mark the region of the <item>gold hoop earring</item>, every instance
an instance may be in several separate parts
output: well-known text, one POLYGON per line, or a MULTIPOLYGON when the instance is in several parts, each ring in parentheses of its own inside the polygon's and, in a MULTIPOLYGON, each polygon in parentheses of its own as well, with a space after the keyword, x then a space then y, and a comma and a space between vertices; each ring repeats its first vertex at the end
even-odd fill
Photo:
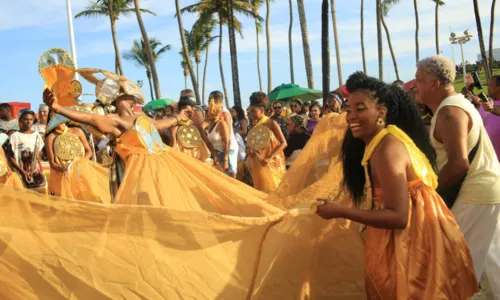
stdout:
POLYGON ((378 118, 377 123, 377 125, 381 127, 385 127, 386 123, 385 123, 384 119, 380 118, 378 118))

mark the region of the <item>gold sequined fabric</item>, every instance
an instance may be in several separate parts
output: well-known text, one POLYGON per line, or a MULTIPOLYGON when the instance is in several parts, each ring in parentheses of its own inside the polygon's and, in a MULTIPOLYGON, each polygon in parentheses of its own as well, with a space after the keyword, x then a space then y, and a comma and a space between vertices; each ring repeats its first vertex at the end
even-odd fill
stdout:
POLYGON ((199 131, 194 125, 190 124, 188 125, 184 125, 179 128, 177 132, 177 138, 182 146, 182 147, 187 148, 193 148, 198 147, 201 143, 202 142, 201 135, 199 131))
POLYGON ((54 144, 54 152, 57 158, 64 161, 71 161, 82 153, 83 147, 80 141, 79 137, 71 133, 65 133, 60 135, 55 139, 54 144))
POLYGON ((262 149, 267 146, 271 138, 271 132, 269 128, 265 126, 261 125, 260 125, 251 129, 248 134, 247 143, 248 147, 252 149, 257 151, 262 149))

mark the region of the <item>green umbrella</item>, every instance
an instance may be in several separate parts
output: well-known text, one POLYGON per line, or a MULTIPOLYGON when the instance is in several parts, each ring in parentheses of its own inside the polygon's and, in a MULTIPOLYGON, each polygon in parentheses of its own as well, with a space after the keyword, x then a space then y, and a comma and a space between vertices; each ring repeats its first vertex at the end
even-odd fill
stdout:
POLYGON ((322 97, 322 91, 311 89, 303 88, 295 84, 282 84, 275 88, 268 96, 270 102, 273 102, 283 100, 289 101, 290 100, 299 99, 303 101, 313 101, 322 97))
POLYGON ((164 98, 166 99, 159 99, 152 101, 148 103, 143 107, 143 111, 146 112, 150 112, 150 111, 163 109, 168 106, 170 106, 175 103, 173 100, 164 98))

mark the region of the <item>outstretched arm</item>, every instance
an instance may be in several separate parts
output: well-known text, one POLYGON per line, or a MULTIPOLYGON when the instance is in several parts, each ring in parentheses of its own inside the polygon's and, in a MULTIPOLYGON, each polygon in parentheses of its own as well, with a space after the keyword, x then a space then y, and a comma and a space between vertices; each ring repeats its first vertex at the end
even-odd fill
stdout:
POLYGON ((61 106, 56 103, 56 99, 54 95, 50 89, 45 89, 43 95, 43 99, 44 103, 48 105, 50 109, 57 113, 62 115, 81 124, 90 125, 96 128, 103 133, 109 133, 115 136, 121 135, 120 127, 124 128, 128 128, 127 124, 121 124, 118 118, 114 118, 109 116, 103 116, 86 113, 70 110, 61 106))

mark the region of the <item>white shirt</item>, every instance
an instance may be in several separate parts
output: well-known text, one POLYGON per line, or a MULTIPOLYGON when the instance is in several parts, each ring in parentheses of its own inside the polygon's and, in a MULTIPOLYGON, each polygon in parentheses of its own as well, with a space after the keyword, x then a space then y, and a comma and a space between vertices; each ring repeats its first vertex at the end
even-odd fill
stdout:
POLYGON ((32 152, 37 148, 38 152, 42 151, 43 147, 44 147, 44 143, 42 138, 38 132, 34 131, 33 133, 29 134, 18 132, 14 132, 10 137, 10 141, 16 160, 18 164, 20 163, 19 158, 22 151, 28 150, 32 152))
POLYGON ((472 122, 472 127, 468 135, 468 151, 470 152, 479 141, 479 146, 475 157, 471 164, 466 178, 461 188, 457 199, 457 203, 481 204, 493 204, 500 203, 500 165, 493 146, 485 129, 480 114, 470 102, 466 100, 462 94, 458 94, 447 98, 440 105, 431 121, 431 128, 430 132, 431 142, 437 153, 437 166, 440 171, 449 159, 443 144, 437 141, 434 137, 434 133, 437 117, 439 110, 446 106, 453 106, 458 107, 465 111, 469 116, 472 122))

